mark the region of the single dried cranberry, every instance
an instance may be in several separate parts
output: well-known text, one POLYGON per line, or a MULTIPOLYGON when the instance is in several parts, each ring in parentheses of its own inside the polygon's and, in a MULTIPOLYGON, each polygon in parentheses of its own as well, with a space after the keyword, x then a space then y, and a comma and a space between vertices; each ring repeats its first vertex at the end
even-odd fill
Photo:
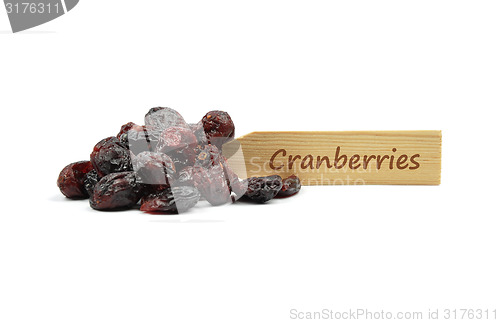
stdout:
POLYGON ((179 186, 177 187, 169 188, 163 191, 147 195, 142 198, 140 210, 146 212, 182 213, 195 206, 201 196, 195 187, 189 186, 179 186))
POLYGON ((91 163, 98 173, 99 176, 103 177, 107 174, 132 170, 130 154, 127 147, 115 137, 109 137, 102 140, 95 146, 93 151, 90 156, 91 163))
POLYGON ((98 182, 94 188, 93 194, 90 198, 90 206, 97 210, 110 210, 125 209, 133 207, 139 200, 142 194, 142 186, 137 183, 134 172, 121 172, 119 173, 113 173, 104 177, 98 182))
POLYGON ((57 182, 57 184, 62 194, 69 198, 76 199, 86 198, 89 196, 86 191, 84 186, 84 182, 86 174, 93 170, 92 165, 90 161, 82 161, 73 163, 66 166, 60 173, 57 182))
POLYGON ((195 187, 199 190, 201 195, 212 205, 216 206, 231 202, 231 193, 228 186, 223 168, 220 164, 209 168, 198 166, 193 167, 193 176, 195 187))
POLYGON ((195 166, 200 166, 206 168, 217 165, 221 162, 221 155, 218 148, 216 146, 208 144, 204 146, 198 146, 195 150, 197 155, 195 162, 195 166))
POLYGON ((277 197, 288 197, 296 194, 300 191, 301 187, 300 179, 295 175, 291 175, 283 180, 283 184, 281 189, 277 195, 277 197))
POLYGON ((119 132, 116 137, 122 142, 126 143, 128 142, 127 137, 128 132, 132 129, 140 127, 142 127, 132 122, 128 122, 122 126, 119 132))
POLYGON ((214 145, 221 149, 223 144, 230 141, 234 138, 235 131, 235 127, 228 113, 223 111, 215 110, 207 113, 202 119, 204 130, 210 144, 214 145))
POLYGON ((159 142, 156 150, 159 152, 168 153, 172 151, 181 151, 187 148, 193 149, 197 146, 197 142, 196 138, 191 130, 189 129, 178 127, 171 127, 164 130, 160 135, 159 142))
POLYGON ((149 127, 157 128, 163 130, 172 127, 176 127, 189 128, 189 125, 185 121, 183 117, 176 110, 166 107, 154 107, 156 108, 151 108, 145 116, 145 125, 149 127))
POLYGON ((155 151, 160 136, 161 130, 152 127, 140 126, 137 125, 128 130, 128 132, 120 137, 120 141, 126 144, 126 145, 133 154, 138 154, 144 151, 155 151))
POLYGON ((100 178, 96 170, 94 169, 93 169, 85 175, 84 182, 84 187, 88 195, 88 196, 92 196, 95 185, 99 182, 100 178))
POLYGON ((249 178, 245 181, 247 185, 247 191, 244 196, 255 202, 260 203, 264 203, 270 200, 276 196, 280 190, 282 186, 282 178, 278 175, 271 175, 273 176, 261 177, 253 177, 249 178))
POLYGON ((186 167, 178 173, 178 174, 175 186, 194 186, 193 171, 193 167, 191 166, 187 166, 189 167, 186 167))
POLYGON ((208 144, 208 139, 206 135, 204 129, 203 124, 201 121, 195 124, 189 124, 191 130, 194 134, 197 140, 198 147, 199 146, 203 146, 207 144, 208 144))
POLYGON ((175 167, 173 162, 169 156, 163 153, 146 151, 140 153, 136 156, 132 156, 132 165, 138 177, 138 181, 143 184, 162 185, 168 185, 173 178, 175 173, 175 167))

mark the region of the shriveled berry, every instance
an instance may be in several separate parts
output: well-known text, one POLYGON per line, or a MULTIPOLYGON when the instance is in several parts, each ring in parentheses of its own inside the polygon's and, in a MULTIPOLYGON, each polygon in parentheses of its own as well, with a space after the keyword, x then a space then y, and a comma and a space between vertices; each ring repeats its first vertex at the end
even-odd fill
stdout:
POLYGON ((218 148, 216 146, 208 144, 203 146, 198 146, 195 150, 197 154, 195 162, 195 166, 199 166, 207 168, 217 165, 221 162, 221 155, 218 148))
POLYGON ((84 185, 84 181, 86 174, 92 171, 93 167, 90 161, 79 161, 81 162, 72 163, 66 166, 60 173, 57 182, 57 184, 62 194, 69 198, 73 199, 77 199, 86 198, 89 196, 86 191, 84 185))
POLYGON ((90 198, 90 206, 97 210, 110 210, 125 209, 133 207, 138 202, 141 197, 142 191, 142 187, 137 182, 134 172, 122 172, 118 173, 113 173, 105 176, 98 182, 94 188, 93 194, 90 198))
POLYGON ((138 154, 144 151, 155 151, 160 136, 161 130, 155 128, 135 125, 124 134, 120 136, 120 141, 126 144, 126 145, 133 154, 138 154))
POLYGON ((157 128, 163 130, 172 127, 176 127, 189 128, 189 125, 185 121, 181 114, 175 110, 167 107, 154 107, 156 108, 151 108, 145 116, 145 125, 150 127, 157 128))
POLYGON ((261 177, 252 177, 247 179, 246 183, 248 186, 245 195, 247 198, 258 203, 264 203, 270 200, 276 196, 279 192, 282 186, 282 178, 278 175, 271 175, 273 176, 261 177))
POLYGON ((96 170, 94 169, 93 169, 85 175, 84 180, 84 187, 88 195, 88 196, 92 196, 95 185, 99 182, 100 178, 96 170))
POLYGON ((143 184, 162 185, 168 185, 173 178, 175 173, 175 167, 173 162, 169 156, 163 153, 144 151, 135 156, 132 157, 132 165, 138 177, 138 181, 143 184))
POLYGON ((300 191, 301 187, 300 179, 295 175, 292 175, 282 180, 284 181, 281 189, 277 195, 277 197, 288 197, 296 194, 300 191))
POLYGON ((171 127, 166 129, 161 133, 158 145, 156 151, 164 153, 170 156, 175 165, 176 169, 179 171, 188 166, 193 166, 196 156, 195 148, 197 147, 197 142, 195 137, 191 130, 189 129, 177 127, 171 127))
POLYGON ((176 186, 194 186, 193 171, 193 167, 191 166, 187 166, 189 167, 186 167, 177 174, 176 186))
POLYGON ((141 203, 140 211, 149 212, 180 213, 184 212, 196 205, 200 197, 200 194, 196 188, 192 186, 178 186, 156 193, 151 194, 143 197, 141 203))
POLYGON ((228 186, 223 168, 220 164, 209 168, 198 166, 193 167, 193 177, 196 188, 199 190, 201 195, 212 205, 216 206, 231 202, 231 193, 228 186))
POLYGON ((190 148, 194 149, 197 145, 197 141, 192 131, 189 129, 178 127, 171 127, 164 130, 160 135, 159 142, 156 150, 159 152, 168 153, 172 151, 181 151, 186 148, 190 148))
POLYGON ((235 126, 228 113, 223 111, 215 110, 207 113, 202 119, 204 130, 210 144, 214 145, 221 149, 222 145, 227 142, 232 140, 234 138, 235 130, 235 126))
POLYGON ((197 144, 200 146, 204 146, 204 145, 208 144, 208 139, 206 135, 204 129, 203 124, 201 121, 195 124, 189 124, 191 130, 194 134, 197 140, 197 144))
POLYGON ((127 147, 115 137, 109 137, 102 140, 95 146, 93 151, 90 156, 90 159, 94 168, 98 173, 99 176, 103 177, 111 173, 123 172, 132 170, 130 153, 127 147))
POLYGON ((122 126, 119 132, 116 137, 122 142, 126 143, 128 142, 127 137, 128 132, 132 129, 137 128, 138 128, 142 127, 132 122, 128 122, 122 126))

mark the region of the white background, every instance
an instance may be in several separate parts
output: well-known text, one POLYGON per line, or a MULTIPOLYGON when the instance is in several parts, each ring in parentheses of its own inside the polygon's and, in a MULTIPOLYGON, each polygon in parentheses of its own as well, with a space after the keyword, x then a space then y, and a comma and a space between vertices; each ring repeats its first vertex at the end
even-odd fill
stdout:
POLYGON ((302 311, 365 309, 373 311, 423 311, 448 308, 497 309, 500 320, 498 185, 499 179, 498 109, 500 104, 500 3, 496 1, 219 1, 82 1, 70 13, 56 20, 20 34, 11 34, 6 12, 0 8, 0 104, 2 120, 1 186, 3 206, 0 217, 0 322, 290 322, 290 309, 302 311), (183 216, 153 216, 134 211, 111 213, 92 211, 86 201, 65 201, 55 183, 59 171, 68 163, 87 158, 96 141, 114 134, 128 121, 140 123, 148 108, 161 105, 176 108, 192 123, 200 119, 206 111, 216 108, 230 111, 239 135, 258 130, 309 130, 434 129, 443 131, 442 186, 363 186, 307 187, 296 197, 263 205, 238 204, 221 207, 198 207, 183 216))

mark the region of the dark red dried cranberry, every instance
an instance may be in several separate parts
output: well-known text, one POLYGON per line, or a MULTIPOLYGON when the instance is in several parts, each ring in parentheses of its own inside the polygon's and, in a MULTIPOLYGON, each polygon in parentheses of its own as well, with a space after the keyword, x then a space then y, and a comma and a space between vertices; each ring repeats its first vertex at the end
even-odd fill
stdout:
POLYGON ((150 109, 148 113, 145 116, 145 125, 163 130, 172 127, 176 127, 189 128, 189 125, 185 121, 183 117, 176 110, 166 107, 156 107, 150 109))
POLYGON ((143 126, 138 126, 136 125, 130 129, 124 134, 120 137, 120 141, 126 144, 126 145, 133 154, 138 154, 144 151, 155 151, 160 136, 161 130, 155 128, 143 126))
POLYGON ((172 151, 181 151, 188 147, 193 149, 197 146, 197 142, 196 138, 191 130, 189 129, 178 127, 171 127, 164 130, 160 135, 159 142, 156 150, 159 152, 168 153, 172 151))
POLYGON ((214 145, 221 149, 222 145, 227 142, 233 140, 235 132, 235 127, 228 113, 223 111, 215 110, 207 113, 202 119, 204 130, 210 144, 214 145))
POLYGON ((93 151, 90 156, 90 159, 94 168, 98 172, 99 176, 103 177, 108 174, 132 170, 130 154, 127 147, 115 137, 109 137, 102 140, 95 146, 93 151))
POLYGON ((142 127, 132 122, 128 122, 122 126, 119 132, 116 137, 122 142, 126 143, 127 141, 128 143, 127 136, 128 133, 131 129, 138 128, 142 127))
POLYGON ((220 164, 209 168, 198 166, 193 167, 193 177, 196 188, 199 190, 201 195, 212 205, 216 206, 231 202, 231 193, 228 186, 223 168, 220 164))
POLYGON ((90 206, 97 210, 114 210, 131 208, 138 202, 142 194, 142 187, 137 182, 134 172, 122 172, 118 173, 113 173, 104 177, 98 182, 94 188, 93 194, 90 198, 90 206))
POLYGON ((57 182, 57 184, 62 194, 69 198, 76 199, 86 198, 89 196, 86 191, 84 185, 84 181, 86 174, 93 170, 92 165, 90 161, 82 161, 73 163, 66 166, 60 173, 57 182))
POLYGON ((200 195, 197 189, 191 186, 178 186, 159 192, 148 195, 143 197, 141 203, 140 211, 149 212, 180 213, 184 212, 193 207, 198 202, 200 195))
POLYGON ((204 146, 198 146, 195 150, 197 155, 195 162, 195 166, 199 166, 207 168, 217 165, 221 162, 221 155, 218 148, 216 146, 208 144, 204 146))
POLYGON ((208 139, 206 135, 204 129, 203 124, 201 121, 195 124, 189 124, 191 130, 194 134, 197 140, 197 144, 200 146, 204 146, 204 145, 208 144, 208 139))
POLYGON ((169 185, 170 181, 173 180, 175 172, 175 167, 173 162, 169 156, 163 153, 146 151, 140 153, 136 156, 132 156, 132 165, 138 177, 138 181, 143 184, 162 185, 169 185))
POLYGON ((88 195, 88 196, 92 196, 95 185, 99 182, 100 178, 96 170, 94 169, 93 169, 85 175, 84 182, 84 187, 88 195))
POLYGON ((300 179, 295 175, 291 175, 283 180, 283 184, 281 189, 277 195, 277 197, 288 197, 296 194, 300 191, 301 187, 300 179))
POLYGON ((176 186, 194 186, 193 171, 193 167, 191 166, 187 166, 189 167, 186 167, 178 173, 177 179, 176 182, 176 186))
POLYGON ((264 203, 270 200, 276 196, 279 192, 282 186, 282 178, 278 175, 271 175, 273 176, 261 177, 253 177, 249 178, 245 181, 247 185, 247 191, 244 196, 255 202, 260 203, 264 203))

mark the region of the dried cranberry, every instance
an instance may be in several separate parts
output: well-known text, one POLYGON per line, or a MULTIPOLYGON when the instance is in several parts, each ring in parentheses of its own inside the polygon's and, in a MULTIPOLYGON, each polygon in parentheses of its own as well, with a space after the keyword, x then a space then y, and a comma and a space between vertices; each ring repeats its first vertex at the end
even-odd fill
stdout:
POLYGON ((222 145, 227 142, 233 140, 235 132, 235 127, 228 113, 223 111, 215 110, 207 113, 202 119, 204 130, 210 144, 214 145, 221 149, 222 145))
POLYGON ((144 151, 155 151, 156 147, 158 143, 159 137, 161 130, 155 128, 143 126, 137 126, 137 125, 128 130, 128 132, 120 137, 120 141, 126 144, 126 145, 133 154, 138 154, 144 151))
POLYGON ((178 176, 176 182, 176 186, 194 186, 193 171, 193 167, 191 166, 187 166, 189 167, 186 167, 178 173, 178 176))
POLYGON ((189 129, 178 127, 171 127, 164 130, 160 135, 159 141, 156 151, 166 153, 173 151, 177 151, 182 150, 189 147, 193 149, 197 146, 196 138, 191 130, 189 129))
POLYGON ((277 195, 277 197, 288 197, 296 194, 300 191, 301 187, 300 179, 295 175, 292 175, 287 178, 283 180, 283 184, 281 189, 277 195))
POLYGON ((199 190, 201 195, 212 205, 216 206, 231 202, 231 193, 228 186, 223 168, 220 164, 209 168, 198 166, 193 167, 193 177, 196 188, 199 190))
POLYGON ((103 177, 107 174, 132 170, 130 154, 127 147, 115 137, 109 137, 99 142, 94 148, 94 149, 90 156, 90 159, 94 168, 98 172, 99 176, 103 177))
POLYGON ((204 146, 204 145, 208 144, 208 140, 204 130, 203 124, 201 121, 195 124, 189 124, 191 130, 194 134, 197 140, 197 144, 200 146, 204 146))
POLYGON ((266 202, 270 200, 276 196, 280 190, 282 186, 282 178, 278 175, 271 175, 273 176, 261 177, 253 177, 249 178, 245 181, 247 185, 247 191, 244 196, 249 199, 258 203, 262 203, 266 202))
POLYGON ((141 197, 142 191, 141 185, 137 183, 134 172, 121 172, 119 173, 113 173, 104 177, 98 182, 94 188, 93 194, 90 198, 90 206, 95 209, 100 210, 110 210, 125 209, 133 207, 138 202, 141 197))
POLYGON ((169 156, 163 153, 144 151, 133 157, 132 162, 133 167, 138 177, 138 181, 143 184, 162 185, 169 185, 169 182, 172 180, 175 173, 175 168, 174 164, 169 156))
POLYGON ((189 128, 189 125, 185 121, 183 117, 176 110, 166 107, 154 107, 156 108, 151 108, 145 116, 145 125, 149 127, 156 128, 163 130, 172 127, 176 127, 189 128))
POLYGON ((148 195, 143 197, 141 203, 140 211, 149 212, 181 213, 186 211, 194 206, 198 202, 200 195, 197 189, 191 186, 178 186, 159 192, 148 195))
POLYGON ((66 166, 60 173, 57 182, 57 184, 62 194, 69 198, 76 199, 86 198, 89 196, 86 191, 84 185, 84 181, 86 174, 93 170, 92 165, 90 161, 82 161, 73 163, 66 166))
POLYGON ((128 142, 127 137, 128 132, 132 129, 137 128, 138 128, 142 127, 132 122, 128 122, 122 126, 119 132, 116 137, 122 142, 126 143, 128 142))
POLYGON ((208 144, 204 146, 198 146, 195 150, 197 155, 195 162, 195 166, 200 166, 206 168, 217 165, 221 162, 221 155, 218 148, 216 146, 208 144))
POLYGON ((94 169, 93 169, 85 175, 84 182, 84 187, 89 197, 90 196, 93 194, 94 186, 99 182, 100 178, 96 170, 94 169))

